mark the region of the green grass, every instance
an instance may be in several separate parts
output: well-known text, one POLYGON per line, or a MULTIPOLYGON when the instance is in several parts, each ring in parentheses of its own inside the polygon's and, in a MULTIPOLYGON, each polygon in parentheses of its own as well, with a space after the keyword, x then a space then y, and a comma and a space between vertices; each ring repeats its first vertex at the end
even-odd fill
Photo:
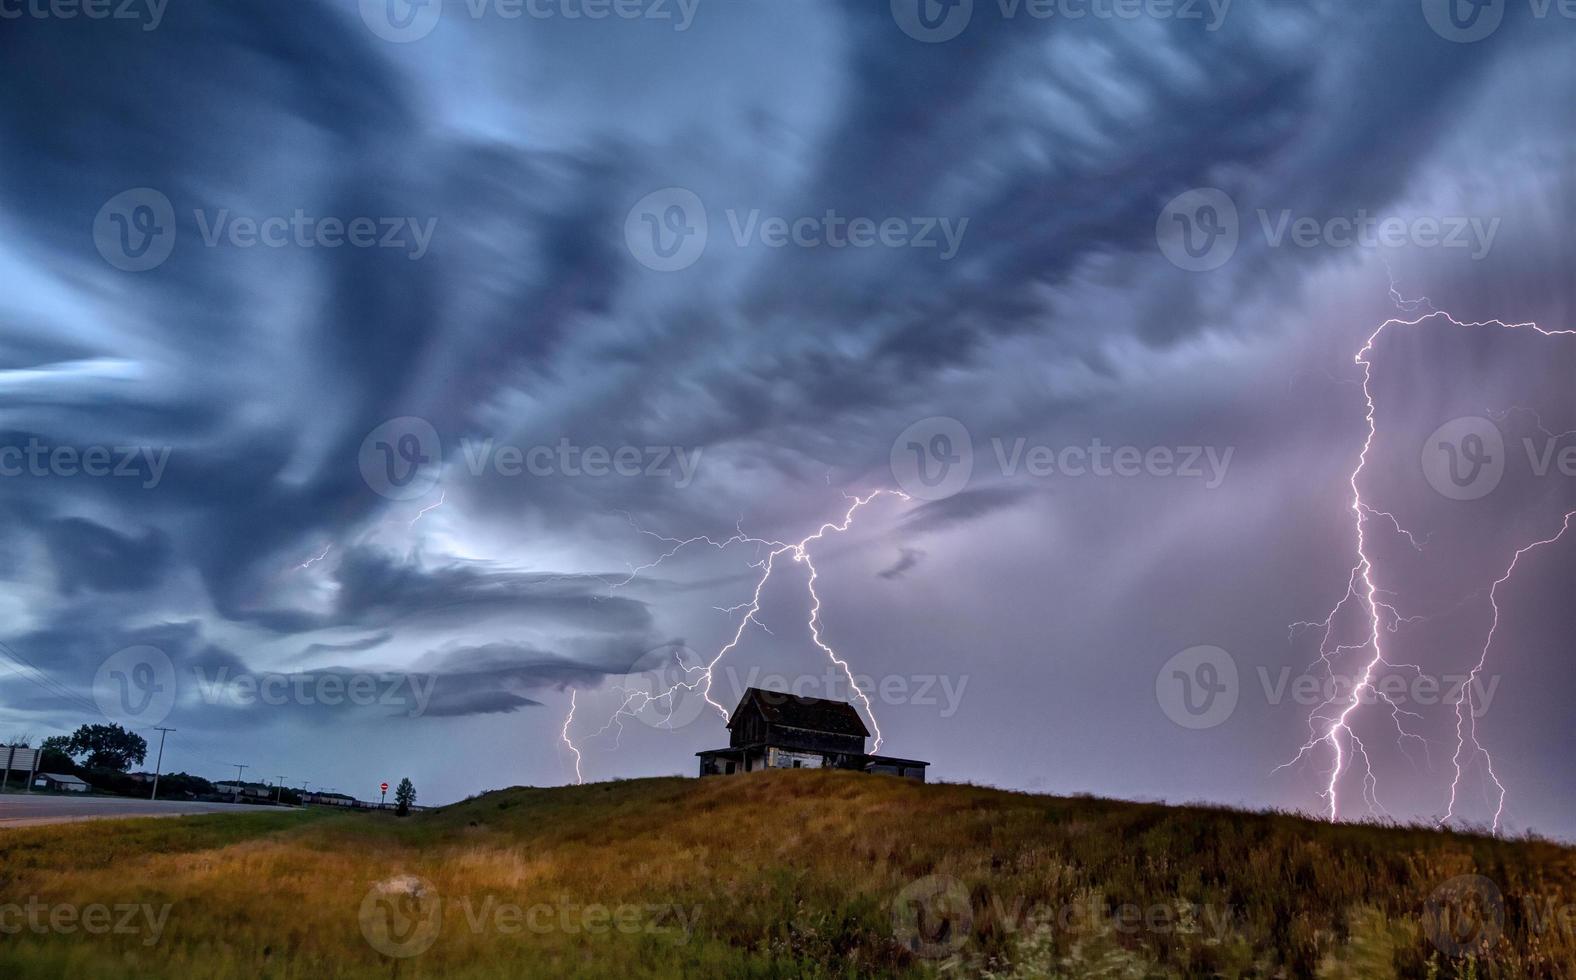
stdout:
POLYGON ((115 821, 0 831, 0 906, 36 899, 44 908, 148 904, 169 911, 162 927, 123 935, 26 929, 0 938, 0 975, 8 977, 526 977, 621 976, 849 977, 874 975, 1060 977, 1558 978, 1576 976, 1576 851, 1552 844, 1403 828, 1325 824, 1288 816, 1047 797, 846 773, 799 771, 697 780, 654 779, 555 789, 512 789, 400 821, 386 814, 312 812, 115 821), (1424 912, 1437 887, 1462 875, 1483 875, 1504 895, 1503 928, 1486 943, 1446 956, 1424 912), (387 945, 389 924, 412 926, 413 946, 387 945))

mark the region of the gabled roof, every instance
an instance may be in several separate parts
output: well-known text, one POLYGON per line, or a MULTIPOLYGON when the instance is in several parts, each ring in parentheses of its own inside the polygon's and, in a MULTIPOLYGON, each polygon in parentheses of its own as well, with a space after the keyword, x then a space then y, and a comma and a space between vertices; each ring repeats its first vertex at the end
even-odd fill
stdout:
POLYGON ((769 722, 774 725, 840 735, 866 737, 870 734, 857 712, 850 703, 836 700, 805 697, 751 687, 747 689, 729 720, 728 727, 732 728, 747 705, 755 705, 769 722))
POLYGON ((37 779, 46 779, 62 783, 88 785, 85 781, 73 775, 68 775, 48 773, 39 773, 37 779))

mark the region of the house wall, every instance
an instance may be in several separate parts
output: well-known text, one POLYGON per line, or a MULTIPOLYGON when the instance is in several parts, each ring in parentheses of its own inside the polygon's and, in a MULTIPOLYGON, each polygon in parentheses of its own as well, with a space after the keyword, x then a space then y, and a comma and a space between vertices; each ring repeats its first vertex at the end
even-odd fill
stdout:
POLYGON ((775 747, 770 747, 767 751, 765 766, 772 768, 822 768, 825 763, 824 754, 799 751, 775 747))
POLYGON ((858 754, 864 751, 864 737, 841 735, 784 726, 769 726, 765 741, 803 751, 858 754))
POLYGON ((55 791, 74 792, 88 792, 88 786, 80 784, 66 783, 58 783, 52 780, 39 779, 35 782, 35 786, 55 791))
POLYGON ((868 771, 875 774, 883 774, 915 779, 924 783, 926 776, 926 766, 900 766, 888 764, 874 764, 869 767, 868 771))
POLYGON ((714 757, 704 757, 700 759, 699 776, 736 774, 757 771, 768 767, 768 750, 757 749, 744 754, 742 760, 714 757), (733 768, 729 771, 730 764, 733 768))
POLYGON ((730 747, 737 747, 765 741, 769 726, 764 717, 753 703, 742 714, 730 730, 730 747))
POLYGON ((926 781, 927 767, 922 764, 910 764, 891 760, 871 761, 870 757, 860 753, 809 751, 791 746, 769 745, 746 753, 743 760, 739 761, 713 756, 702 757, 699 762, 699 776, 724 775, 756 771, 767 768, 789 769, 794 768, 838 768, 926 781), (727 767, 732 764, 732 773, 727 767))

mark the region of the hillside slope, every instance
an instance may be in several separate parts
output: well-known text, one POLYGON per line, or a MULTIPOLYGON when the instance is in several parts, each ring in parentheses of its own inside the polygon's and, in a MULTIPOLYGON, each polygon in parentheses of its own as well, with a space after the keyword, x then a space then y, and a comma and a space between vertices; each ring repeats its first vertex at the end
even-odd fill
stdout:
POLYGON ((405 821, 387 815, 310 813, 125 822, 30 829, 0 834, 0 969, 8 976, 438 977, 952 975, 1162 977, 1576 977, 1576 850, 1542 842, 1362 826, 1332 826, 1285 816, 1036 796, 837 772, 795 771, 703 780, 653 779, 565 788, 504 790, 405 821), (88 927, 98 905, 126 929, 88 927))

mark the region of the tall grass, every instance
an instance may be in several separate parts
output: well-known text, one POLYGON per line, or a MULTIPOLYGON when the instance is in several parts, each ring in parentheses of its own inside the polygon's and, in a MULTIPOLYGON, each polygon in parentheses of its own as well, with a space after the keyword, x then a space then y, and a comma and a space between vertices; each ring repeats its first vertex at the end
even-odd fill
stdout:
POLYGON ((1554 978, 1576 976, 1576 851, 1552 844, 1412 829, 1324 824, 1281 815, 1045 797, 849 773, 798 771, 696 780, 666 779, 496 792, 405 821, 379 814, 268 814, 66 825, 0 833, 0 902, 169 904, 169 918, 159 937, 21 932, 0 937, 0 975, 22 977, 459 977, 671 976, 1324 977, 1554 978), (1442 949, 1426 912, 1436 888, 1463 875, 1483 875, 1504 895, 1503 929, 1486 945, 1442 949), (436 915, 430 948, 407 958, 384 955, 365 936, 361 914, 376 887, 409 912, 436 915), (967 908, 926 909, 922 949, 904 913, 916 882, 943 882, 967 908), (627 929, 611 928, 597 909, 626 917, 627 929))

